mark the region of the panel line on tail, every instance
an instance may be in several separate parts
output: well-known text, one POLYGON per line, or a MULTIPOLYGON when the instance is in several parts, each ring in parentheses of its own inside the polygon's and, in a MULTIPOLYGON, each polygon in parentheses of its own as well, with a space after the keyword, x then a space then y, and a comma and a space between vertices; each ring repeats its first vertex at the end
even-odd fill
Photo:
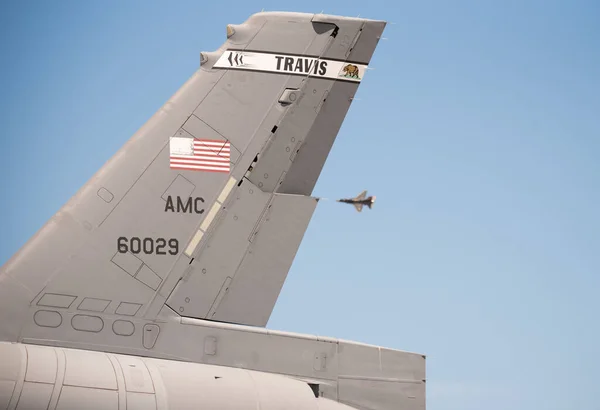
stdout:
MULTIPOLYGON (((131 185, 119 199, 110 211, 102 220, 98 225, 98 227, 102 226, 111 215, 119 206, 123 200, 127 197, 128 193, 132 190, 141 179, 150 166, 157 160, 161 153, 162 149, 161 149, 139 175, 131 185)), ((163 146, 163 149, 169 144, 168 140, 163 146)))

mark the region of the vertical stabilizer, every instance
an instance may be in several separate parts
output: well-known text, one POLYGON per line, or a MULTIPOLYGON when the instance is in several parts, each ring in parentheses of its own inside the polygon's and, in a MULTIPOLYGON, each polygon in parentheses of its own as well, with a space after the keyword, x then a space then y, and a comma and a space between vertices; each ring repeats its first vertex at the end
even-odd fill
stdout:
MULTIPOLYGON (((82 341, 113 345, 128 344, 127 327, 135 320, 157 320, 161 311, 182 316, 258 326, 266 324, 318 201, 310 196, 386 23, 367 19, 296 13, 257 13, 242 24, 229 26, 227 41, 215 52, 202 53, 200 68, 146 124, 96 173, 0 271, 0 340, 21 340, 34 331, 48 339, 82 341)), ((149 327, 150 341, 159 335, 149 327)))

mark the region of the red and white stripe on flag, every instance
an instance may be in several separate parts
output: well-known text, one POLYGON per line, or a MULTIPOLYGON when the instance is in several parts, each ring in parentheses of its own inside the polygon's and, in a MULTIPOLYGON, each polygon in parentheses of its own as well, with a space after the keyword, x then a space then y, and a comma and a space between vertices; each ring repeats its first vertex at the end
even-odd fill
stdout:
POLYGON ((230 172, 230 141, 208 140, 180 137, 172 137, 170 140, 170 169, 177 169, 197 171, 222 172, 230 172))

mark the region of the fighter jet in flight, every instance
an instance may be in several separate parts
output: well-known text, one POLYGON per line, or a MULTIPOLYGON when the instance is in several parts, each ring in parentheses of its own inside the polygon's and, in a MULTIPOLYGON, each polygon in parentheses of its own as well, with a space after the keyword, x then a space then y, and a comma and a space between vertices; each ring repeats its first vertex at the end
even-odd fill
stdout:
POLYGON ((364 205, 368 206, 370 210, 371 209, 376 199, 376 196, 372 196, 366 197, 367 193, 367 189, 354 198, 343 198, 336 201, 339 202, 353 204, 357 211, 361 212, 364 205))

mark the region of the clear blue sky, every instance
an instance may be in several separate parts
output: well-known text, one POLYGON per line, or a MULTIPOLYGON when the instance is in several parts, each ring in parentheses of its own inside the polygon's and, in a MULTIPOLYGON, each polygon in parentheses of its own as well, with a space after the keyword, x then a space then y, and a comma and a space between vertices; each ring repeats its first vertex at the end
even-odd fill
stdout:
POLYGON ((388 26, 364 82, 342 128, 314 194, 330 198, 353 195, 366 188, 379 198, 373 210, 357 214, 351 207, 329 201, 319 204, 269 324, 271 328, 327 335, 423 353, 428 356, 428 410, 600 410, 600 319, 600 216, 600 3, 593 1, 467 1, 453 2, 315 1, 187 1, 3 1, 0 7, 0 120, 3 132, 0 141, 0 265, 16 252, 181 85, 198 68, 200 51, 216 49, 225 39, 226 23, 240 23, 260 9, 318 12, 379 18, 396 23, 388 26))

